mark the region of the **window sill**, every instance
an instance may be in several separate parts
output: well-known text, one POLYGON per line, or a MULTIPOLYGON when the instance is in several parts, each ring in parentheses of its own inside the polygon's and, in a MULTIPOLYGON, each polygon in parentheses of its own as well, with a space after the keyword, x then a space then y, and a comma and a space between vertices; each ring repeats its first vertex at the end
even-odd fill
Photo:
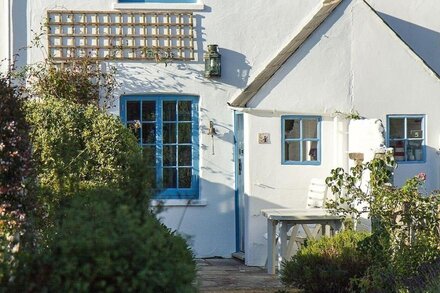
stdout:
POLYGON ((197 3, 114 3, 112 7, 116 10, 151 10, 170 11, 170 10, 174 11, 187 10, 191 11, 202 10, 204 9, 204 3, 200 1, 197 3))
POLYGON ((151 206, 156 206, 161 205, 167 207, 184 207, 188 206, 193 207, 200 207, 207 206, 207 200, 199 199, 161 199, 157 200, 152 200, 151 202, 151 206))
POLYGON ((426 160, 422 160, 418 161, 394 161, 398 164, 406 165, 415 164, 422 164, 426 163, 426 160))

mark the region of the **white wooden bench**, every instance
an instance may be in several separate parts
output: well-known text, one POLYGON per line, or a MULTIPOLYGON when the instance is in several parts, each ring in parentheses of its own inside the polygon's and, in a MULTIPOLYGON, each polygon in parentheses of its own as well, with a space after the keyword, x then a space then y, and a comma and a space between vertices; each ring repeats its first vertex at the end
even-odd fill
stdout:
POLYGON ((324 207, 326 199, 327 187, 324 181, 317 179, 312 179, 309 188, 307 196, 307 203, 305 209, 265 209, 260 212, 267 218, 268 252, 268 258, 267 265, 268 273, 274 274, 277 263, 277 251, 276 246, 277 242, 276 229, 279 224, 280 248, 280 253, 283 261, 292 255, 293 245, 297 245, 299 250, 305 239, 315 239, 322 235, 331 236, 331 227, 335 233, 340 230, 342 226, 342 219, 338 216, 332 215, 324 207), (301 226, 305 233, 305 237, 298 235, 301 226), (310 228, 310 225, 315 225, 314 228, 310 228), (292 230, 289 237, 289 229, 292 230))

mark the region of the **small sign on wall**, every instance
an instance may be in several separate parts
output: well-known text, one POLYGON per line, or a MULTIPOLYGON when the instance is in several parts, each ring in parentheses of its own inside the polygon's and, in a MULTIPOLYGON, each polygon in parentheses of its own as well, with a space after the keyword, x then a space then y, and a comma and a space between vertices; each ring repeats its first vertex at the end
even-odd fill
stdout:
POLYGON ((259 144, 270 144, 270 134, 268 133, 259 133, 258 136, 258 140, 259 144))

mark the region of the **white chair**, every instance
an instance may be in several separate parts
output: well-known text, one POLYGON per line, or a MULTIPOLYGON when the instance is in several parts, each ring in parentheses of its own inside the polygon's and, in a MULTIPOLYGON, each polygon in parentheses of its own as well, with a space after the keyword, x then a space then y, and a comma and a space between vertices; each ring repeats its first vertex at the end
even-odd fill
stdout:
MULTIPOLYGON (((327 198, 327 193, 328 189, 327 185, 323 179, 312 178, 310 182, 307 195, 306 210, 310 210, 311 213, 317 212, 321 212, 325 209, 325 205, 327 198)), ((311 229, 309 225, 295 225, 293 228, 291 228, 290 236, 288 236, 289 244, 287 248, 287 255, 291 256, 293 248, 293 244, 296 244, 296 251, 299 250, 304 243, 307 237, 301 233, 303 232, 308 235, 314 235, 315 237, 322 233, 330 234, 330 230, 326 231, 326 229, 330 229, 330 227, 323 228, 321 224, 317 224, 311 229), (303 231, 299 231, 300 227, 301 226, 303 231)))
POLYGON ((307 204, 306 208, 324 208, 325 203, 327 196, 327 186, 324 180, 313 178, 310 183, 308 192, 307 197, 307 204))

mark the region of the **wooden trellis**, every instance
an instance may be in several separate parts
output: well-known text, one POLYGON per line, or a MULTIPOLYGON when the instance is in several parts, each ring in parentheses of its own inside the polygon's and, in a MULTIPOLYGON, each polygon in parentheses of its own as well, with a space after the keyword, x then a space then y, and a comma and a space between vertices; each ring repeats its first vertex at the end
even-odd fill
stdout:
POLYGON ((194 60, 194 25, 193 14, 189 12, 127 12, 77 11, 53 11, 48 11, 47 19, 48 37, 48 47, 49 55, 53 60, 63 62, 85 58, 86 57, 93 60, 152 60, 159 59, 188 60, 194 60))

